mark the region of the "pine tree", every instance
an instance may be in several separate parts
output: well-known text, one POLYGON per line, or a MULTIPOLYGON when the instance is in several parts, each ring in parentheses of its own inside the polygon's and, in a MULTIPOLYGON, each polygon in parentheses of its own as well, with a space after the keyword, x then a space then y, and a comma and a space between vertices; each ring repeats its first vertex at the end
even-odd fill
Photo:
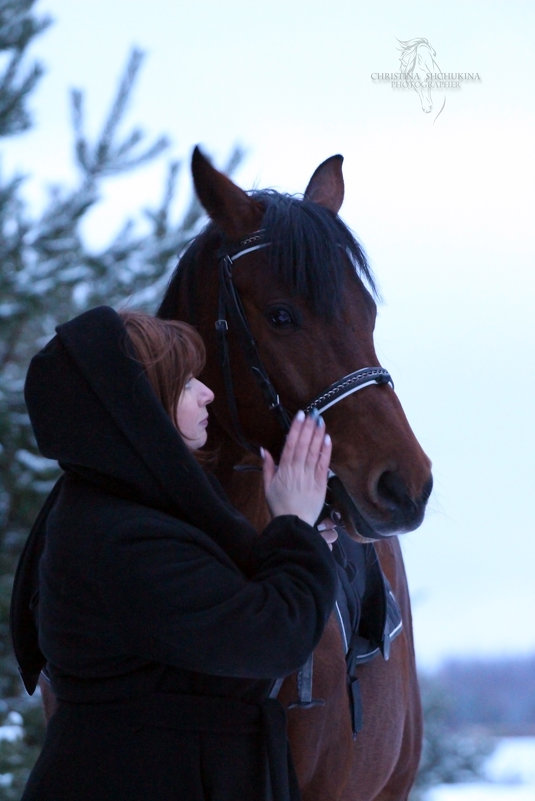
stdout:
MULTIPOLYGON (((54 465, 38 455, 22 396, 24 377, 31 355, 52 336, 56 325, 92 306, 103 303, 117 307, 128 299, 129 305, 153 311, 175 265, 178 253, 198 229, 203 215, 194 196, 179 220, 173 219, 172 209, 181 163, 171 161, 159 208, 145 210, 134 220, 128 220, 106 247, 92 250, 83 237, 80 226, 98 202, 102 183, 161 156, 170 143, 163 136, 150 143, 138 127, 122 138, 120 132, 143 56, 139 50, 132 51, 100 134, 92 143, 85 133, 84 94, 73 90, 71 98, 76 163, 79 177, 76 187, 52 189, 46 207, 37 214, 30 212, 24 198, 24 180, 20 175, 6 176, 0 171, 0 678, 1 697, 0 727, 0 798, 19 798, 30 765, 34 762, 42 737, 42 719, 38 698, 28 699, 23 692, 10 646, 7 623, 12 580, 16 562, 37 511, 57 476, 54 465)), ((0 137, 15 136, 32 126, 27 102, 43 72, 41 65, 25 66, 28 49, 35 37, 44 31, 51 21, 33 16, 34 0, 0 0, 0 65, 6 65, 0 77, 0 137)), ((242 156, 237 147, 229 158, 226 170, 232 172, 242 156)))

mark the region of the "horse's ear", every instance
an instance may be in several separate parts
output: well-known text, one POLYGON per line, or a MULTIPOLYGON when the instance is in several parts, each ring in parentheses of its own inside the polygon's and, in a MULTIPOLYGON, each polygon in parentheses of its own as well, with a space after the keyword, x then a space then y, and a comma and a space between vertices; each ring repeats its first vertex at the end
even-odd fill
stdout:
POLYGON ((262 207, 226 176, 214 168, 198 147, 195 147, 192 158, 192 173, 195 187, 199 200, 212 220, 216 223, 231 240, 238 240, 256 229, 260 226, 263 213, 262 207))
POLYGON ((342 171, 343 156, 339 155, 334 155, 326 160, 318 166, 309 182, 304 194, 305 198, 325 207, 337 214, 343 202, 344 196, 344 181, 342 171))

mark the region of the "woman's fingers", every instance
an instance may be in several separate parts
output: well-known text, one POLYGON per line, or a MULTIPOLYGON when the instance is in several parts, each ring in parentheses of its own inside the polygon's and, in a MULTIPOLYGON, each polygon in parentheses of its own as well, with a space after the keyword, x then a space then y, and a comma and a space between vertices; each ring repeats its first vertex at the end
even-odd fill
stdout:
POLYGON ((331 441, 325 432, 325 425, 318 415, 306 417, 302 412, 297 414, 290 428, 277 469, 269 452, 263 452, 264 466, 263 470, 266 499, 273 514, 295 514, 312 525, 316 520, 324 503, 331 452, 331 441))
POLYGON ((300 464, 309 469, 315 470, 320 455, 324 447, 325 431, 325 425, 323 420, 318 414, 305 416, 303 412, 298 412, 291 425, 279 463, 280 467, 289 466, 300 464))
POLYGON ((322 520, 316 527, 318 531, 329 546, 332 551, 332 544, 337 540, 338 536, 335 523, 332 519, 327 517, 322 520))
POLYGON ((322 417, 318 416, 312 418, 313 426, 307 451, 305 461, 308 468, 316 470, 318 465, 318 461, 325 445, 325 438, 326 434, 325 429, 325 424, 322 417))
POLYGON ((304 411, 299 411, 295 416, 290 427, 280 459, 279 466, 286 464, 292 464, 294 460, 301 433, 307 421, 304 411))
POLYGON ((263 474, 264 490, 266 491, 273 479, 276 471, 275 463, 271 455, 268 451, 261 447, 260 451, 263 462, 262 468, 263 474))
POLYGON ((324 434, 321 448, 316 465, 316 469, 319 479, 327 481, 328 473, 330 465, 332 452, 332 442, 331 438, 328 434, 324 434))

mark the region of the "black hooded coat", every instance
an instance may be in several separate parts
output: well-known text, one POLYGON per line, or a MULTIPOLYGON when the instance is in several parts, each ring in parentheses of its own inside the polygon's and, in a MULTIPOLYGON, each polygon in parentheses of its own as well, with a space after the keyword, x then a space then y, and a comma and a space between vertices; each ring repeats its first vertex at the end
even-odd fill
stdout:
POLYGON ((45 520, 45 547, 39 564, 38 641, 60 706, 49 723, 44 747, 28 782, 23 801, 205 801, 260 801, 270 799, 293 801, 299 797, 287 749, 284 710, 269 694, 274 679, 298 669, 316 645, 333 606, 336 590, 336 566, 324 541, 311 527, 293 515, 276 517, 259 536, 190 454, 153 392, 131 350, 122 321, 112 309, 101 306, 57 328, 57 336, 32 360, 26 382, 26 400, 39 448, 45 456, 58 460, 64 471, 57 496, 45 520))

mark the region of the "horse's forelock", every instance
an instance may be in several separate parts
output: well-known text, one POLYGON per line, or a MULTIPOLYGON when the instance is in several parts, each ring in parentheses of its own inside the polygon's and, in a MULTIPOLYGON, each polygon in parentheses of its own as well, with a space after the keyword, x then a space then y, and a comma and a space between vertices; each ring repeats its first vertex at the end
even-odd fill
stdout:
POLYGON ((292 292, 303 298, 314 313, 331 316, 340 302, 346 276, 346 258, 351 260, 358 276, 368 284, 372 292, 376 294, 374 280, 363 249, 349 229, 338 216, 327 209, 309 200, 268 190, 253 192, 254 198, 263 204, 265 211, 262 223, 265 241, 272 243, 265 253, 275 278, 292 292))

